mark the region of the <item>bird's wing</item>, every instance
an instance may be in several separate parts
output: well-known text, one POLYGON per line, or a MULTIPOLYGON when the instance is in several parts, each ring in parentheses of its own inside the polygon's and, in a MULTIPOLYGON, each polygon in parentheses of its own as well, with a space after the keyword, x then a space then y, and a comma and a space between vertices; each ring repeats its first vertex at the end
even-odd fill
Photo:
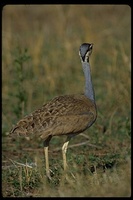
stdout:
POLYGON ((60 135, 75 134, 83 132, 85 130, 92 125, 95 120, 94 115, 92 112, 87 113, 89 114, 75 115, 71 115, 59 116, 55 118, 54 116, 52 117, 48 126, 47 125, 45 120, 43 125, 43 122, 42 125, 40 132, 41 134, 41 138, 45 139, 46 138, 50 135, 54 136, 55 135, 60 135))
POLYGON ((87 112, 90 112, 90 110, 94 109, 95 105, 94 103, 83 95, 66 95, 62 96, 56 97, 48 103, 43 105, 40 109, 38 109, 31 114, 34 115, 43 115, 43 117, 53 116, 53 115, 57 116, 75 114, 79 114, 87 112))
POLYGON ((90 101, 86 101, 86 99, 83 95, 77 96, 71 95, 67 95, 65 96, 60 96, 55 98, 48 103, 43 105, 40 109, 38 109, 29 115, 20 120, 17 124, 11 131, 11 133, 16 133, 19 135, 29 136, 37 134, 37 135, 42 137, 43 138, 47 138, 50 134, 53 135, 58 135, 72 133, 76 133, 80 132, 84 130, 92 124, 95 119, 95 112, 93 114, 93 110, 95 111, 95 107, 93 103, 90 101))

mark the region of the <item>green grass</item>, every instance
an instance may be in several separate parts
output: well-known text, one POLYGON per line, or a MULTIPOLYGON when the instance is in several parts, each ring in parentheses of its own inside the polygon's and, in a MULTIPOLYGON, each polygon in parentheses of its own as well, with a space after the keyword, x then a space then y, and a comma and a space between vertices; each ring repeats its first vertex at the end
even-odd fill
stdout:
POLYGON ((125 6, 81 5, 50 5, 44 6, 5 6, 3 10, 2 25, 2 133, 2 193, 4 197, 24 197, 29 196, 40 197, 64 197, 68 196, 93 197, 126 197, 131 195, 131 171, 130 167, 131 147, 131 58, 131 31, 130 27, 131 19, 131 11, 129 6, 125 6), (78 48, 84 42, 90 42, 94 43, 94 48, 90 60, 93 81, 95 92, 98 115, 95 124, 88 130, 82 134, 75 137, 70 142, 67 154, 68 166, 67 179, 65 179, 63 168, 61 149, 62 145, 65 140, 65 136, 52 138, 49 149, 49 157, 50 167, 52 171, 52 181, 48 181, 45 174, 45 165, 42 141, 35 139, 28 141, 23 138, 19 138, 13 139, 7 134, 15 123, 23 116, 30 113, 55 96, 66 94, 76 94, 84 92, 84 79, 79 56, 78 55, 78 48), (37 165, 31 168, 17 164, 16 162, 24 164, 36 163, 37 165))

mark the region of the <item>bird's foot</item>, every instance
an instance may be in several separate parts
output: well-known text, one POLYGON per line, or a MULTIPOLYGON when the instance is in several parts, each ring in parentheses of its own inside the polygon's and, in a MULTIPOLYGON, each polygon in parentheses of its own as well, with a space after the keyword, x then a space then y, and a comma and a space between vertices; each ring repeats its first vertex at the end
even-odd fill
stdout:
POLYGON ((47 177, 50 182, 52 179, 51 175, 48 173, 47 172, 47 177))
POLYGON ((46 173, 48 180, 52 180, 51 174, 53 177, 54 173, 52 170, 48 170, 47 172, 46 170, 46 173))

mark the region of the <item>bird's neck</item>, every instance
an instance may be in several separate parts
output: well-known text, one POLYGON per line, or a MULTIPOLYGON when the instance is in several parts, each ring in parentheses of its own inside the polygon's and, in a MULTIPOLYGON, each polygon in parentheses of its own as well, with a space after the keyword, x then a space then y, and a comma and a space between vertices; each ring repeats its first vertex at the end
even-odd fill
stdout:
POLYGON ((85 96, 93 101, 95 101, 94 89, 93 88, 91 77, 90 64, 87 62, 82 62, 82 65, 85 77, 85 96))

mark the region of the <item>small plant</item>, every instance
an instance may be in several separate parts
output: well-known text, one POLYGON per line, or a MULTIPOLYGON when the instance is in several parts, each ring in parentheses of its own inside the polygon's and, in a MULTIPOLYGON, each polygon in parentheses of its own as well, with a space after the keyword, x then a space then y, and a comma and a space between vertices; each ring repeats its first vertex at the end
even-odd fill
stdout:
POLYGON ((13 104, 13 111, 15 114, 18 120, 20 118, 24 115, 24 110, 26 106, 27 98, 26 90, 23 87, 23 83, 25 78, 24 75, 24 66, 26 62, 28 62, 31 57, 28 54, 28 50, 26 48, 23 50, 18 47, 17 46, 15 53, 15 57, 13 62, 14 66, 14 70, 15 74, 14 77, 13 84, 16 89, 16 93, 10 94, 11 96, 15 96, 17 100, 17 103, 15 104, 13 104))

